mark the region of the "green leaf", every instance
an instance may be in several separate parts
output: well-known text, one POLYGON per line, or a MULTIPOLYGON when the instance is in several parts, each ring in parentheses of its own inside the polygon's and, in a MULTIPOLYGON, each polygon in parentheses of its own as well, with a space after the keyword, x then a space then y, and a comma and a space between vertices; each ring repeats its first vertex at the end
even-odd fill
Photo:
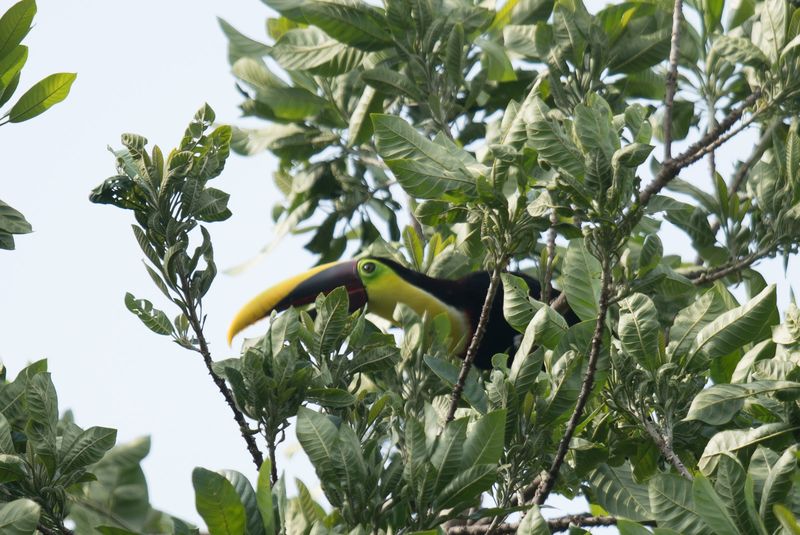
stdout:
POLYGON ((461 464, 463 448, 466 437, 467 425, 468 421, 465 417, 446 423, 443 433, 438 438, 436 445, 431 456, 431 463, 436 472, 434 486, 434 492, 440 492, 447 485, 458 472, 461 464))
POLYGON ((57 73, 48 76, 38 82, 22 95, 9 112, 9 122, 16 123, 22 122, 35 117, 66 98, 77 75, 73 73, 57 73))
POLYGON ((533 505, 527 512, 517 528, 516 535, 550 535, 550 531, 547 522, 542 515, 539 506, 533 505))
POLYGON ((317 315, 314 321, 315 348, 315 355, 320 356, 326 355, 333 351, 337 348, 340 341, 347 333, 343 332, 349 316, 349 301, 347 291, 342 287, 338 287, 326 296, 318 296, 315 306, 317 311, 317 315))
POLYGON ((389 32, 377 9, 364 3, 336 3, 310 0, 303 3, 300 9, 307 22, 320 28, 339 42, 367 51, 381 50, 391 45, 393 41, 389 32))
MULTIPOLYGON (((477 374, 473 367, 470 371, 467 378, 462 395, 464 400, 473 408, 481 414, 485 414, 488 410, 488 403, 484 388, 478 383, 477 374)), ((448 361, 430 356, 424 356, 424 363, 441 379, 451 388, 456 384, 460 371, 460 367, 448 361)))
POLYGON ((630 464, 627 462, 619 467, 611 467, 606 464, 601 464, 590 476, 593 500, 600 505, 612 515, 625 517, 637 521, 653 519, 650 510, 650 500, 647 486, 634 481, 630 464))
POLYGON ((152 331, 158 334, 165 335, 170 335, 173 331, 173 327, 167 315, 162 311, 154 308, 150 301, 143 299, 138 300, 130 293, 126 293, 125 300, 126 307, 135 315, 152 331))
POLYGON ((0 200, 0 232, 11 234, 23 234, 32 232, 32 228, 30 224, 21 213, 7 204, 0 200))
POLYGON ((761 50, 769 59, 771 63, 775 63, 778 59, 786 41, 786 32, 789 14, 787 12, 787 3, 783 0, 766 0, 762 6, 761 10, 759 39, 756 43, 761 50))
POLYGON ((262 58, 270 53, 271 47, 265 44, 250 38, 244 35, 222 18, 218 17, 217 20, 219 24, 229 41, 229 59, 231 64, 235 63, 239 58, 248 57, 262 58))
POLYGON ((764 54, 751 40, 740 37, 736 37, 728 35, 720 35, 715 38, 713 44, 710 54, 714 56, 729 62, 734 62, 759 68, 766 68, 769 64, 769 60, 764 54))
POLYGON ((777 321, 776 306, 776 287, 773 283, 746 304, 723 314, 700 330, 696 337, 687 362, 687 367, 694 356, 701 354, 709 359, 719 358, 743 347, 750 342, 759 341, 755 339, 765 326, 773 324, 777 321))
POLYGON ((298 410, 296 433, 298 440, 314 466, 320 478, 324 480, 326 475, 332 473, 334 457, 338 442, 338 432, 336 427, 327 416, 301 406, 298 410))
POLYGON ((789 509, 780 504, 775 504, 773 507, 774 514, 779 521, 785 532, 791 535, 800 535, 800 523, 798 523, 798 519, 793 515, 789 509))
POLYGON ((28 56, 28 47, 21 45, 16 47, 8 54, 4 57, 0 57, 0 93, 7 101, 10 96, 10 93, 6 99, 5 90, 8 89, 15 90, 14 84, 16 79, 18 83, 19 74, 22 68, 25 64, 28 56))
POLYGON ((530 322, 538 310, 542 307, 541 303, 530 298, 530 291, 527 282, 522 278, 512 274, 502 272, 501 277, 503 288, 503 313, 506 320, 513 328, 520 332, 525 332, 530 322))
POLYGON ((4 503, 0 508, 0 531, 5 535, 31 535, 36 531, 36 527, 39 521, 41 507, 35 502, 27 498, 23 498, 4 503))
POLYGON ((725 454, 719 457, 717 476, 715 487, 717 494, 721 497, 729 515, 733 518, 735 523, 742 528, 743 533, 757 533, 756 523, 761 523, 758 519, 750 518, 748 503, 754 504, 752 480, 747 475, 738 459, 734 456, 725 454))
POLYGON ((658 313, 651 299, 643 294, 636 293, 620 302, 619 336, 623 351, 635 359, 638 364, 653 373, 660 366, 659 349, 659 341, 660 325, 658 321, 658 313))
POLYGON ((699 516, 703 519, 708 526, 713 526, 715 535, 739 535, 740 533, 733 518, 729 514, 725 503, 722 499, 716 492, 708 479, 701 474, 695 476, 692 485, 692 493, 696 511, 699 516))
POLYGON ((85 467, 98 461, 113 447, 116 441, 117 431, 113 429, 95 426, 85 430, 78 435, 67 450, 61 451, 59 467, 63 473, 69 473, 78 469, 85 467))
MULTIPOLYGON (((463 162, 463 157, 472 158, 462 149, 445 147, 426 138, 419 133, 402 118, 389 115, 373 114, 372 118, 378 152, 396 176, 400 184, 410 195, 425 199, 462 200, 474 198, 476 194, 476 179, 463 162)), ((483 169, 476 163, 477 170, 483 169)))
POLYGON ((440 493, 436 500, 437 507, 441 509, 462 507, 479 500, 480 495, 491 487, 497 477, 497 467, 491 464, 479 464, 461 471, 440 493))
POLYGON ((4 415, 0 412, 0 454, 14 454, 15 452, 11 433, 13 432, 10 424, 4 415))
POLYGON ((609 69, 614 72, 623 73, 632 73, 641 71, 657 64, 666 59, 669 53, 671 34, 671 27, 661 27, 654 31, 645 33, 627 32, 610 48, 609 69))
POLYGON ((582 154, 564 130, 562 126, 548 117, 549 109, 540 98, 536 96, 531 105, 531 119, 528 125, 529 144, 538 152, 539 161, 544 161, 576 179, 582 178, 584 174, 584 159, 582 154))
POLYGON ((381 66, 364 71, 361 75, 365 83, 384 94, 392 96, 403 96, 411 99, 415 101, 423 101, 425 97, 419 87, 412 82, 408 76, 381 66))
POLYGON ((0 18, 0 58, 4 58, 8 53, 19 45, 30 30, 33 19, 37 11, 35 0, 22 0, 9 8, 0 18))
POLYGON ((245 510, 232 483, 220 474, 198 467, 193 470, 192 479, 195 495, 196 509, 207 525, 210 535, 244 535, 246 522, 245 510))
POLYGON ((14 454, 0 454, 0 483, 6 483, 15 481, 28 479, 30 476, 27 463, 20 457, 14 454))
POLYGON ((293 29, 286 32, 275 44, 270 55, 285 69, 307 71, 312 74, 327 76, 334 76, 347 73, 359 66, 364 58, 364 52, 338 42, 316 27, 300 29, 293 29))
POLYGON ((259 470, 256 493, 258 509, 262 520, 263 529, 267 535, 272 535, 275 531, 275 523, 273 506, 272 491, 270 483, 271 471, 271 464, 268 458, 262 464, 259 470))
POLYGON ((247 478, 239 472, 234 470, 225 470, 222 474, 233 486, 245 510, 246 522, 246 535, 271 535, 273 534, 265 532, 258 506, 256 494, 247 478))
POLYGON ((692 498, 692 483, 686 479, 674 474, 660 474, 649 481, 650 506, 654 517, 660 527, 667 527, 686 535, 708 535, 712 533, 704 524, 694 509, 694 504, 692 498))
POLYGON ((315 389, 309 389, 306 393, 306 399, 321 406, 331 408, 343 408, 351 406, 356 403, 356 398, 351 394, 345 390, 336 388, 317 388, 315 389))
POLYGON ((718 462, 718 456, 727 453, 735 453, 741 450, 782 435, 794 429, 789 425, 784 423, 768 423, 752 429, 737 429, 721 431, 715 434, 707 444, 697 465, 704 474, 712 474, 718 462))
POLYGON ((691 348, 698 333, 712 321, 728 310, 728 306, 716 287, 707 291, 687 307, 679 312, 669 332, 670 339, 667 348, 667 355, 672 358, 685 355, 691 348))
POLYGON ((785 381, 761 381, 745 384, 722 384, 714 385, 700 392, 694 399, 685 420, 700 420, 711 425, 722 425, 733 419, 742 408, 746 400, 751 397, 768 393, 791 393, 794 398, 800 396, 800 383, 785 381))
POLYGON ((358 102, 350 116, 348 127, 348 147, 355 146, 365 141, 372 133, 372 124, 369 115, 382 109, 382 99, 373 87, 365 87, 360 96, 358 102))
POLYGON ((599 312, 599 303, 601 287, 600 277, 602 269, 598 260, 588 252, 583 238, 577 238, 569 241, 562 271, 562 285, 570 307, 581 320, 595 319, 599 312))
POLYGON ((496 464, 502 455, 505 438, 506 417, 507 413, 505 408, 485 414, 473 424, 468 431, 463 447, 463 454, 461 460, 462 470, 484 464, 496 464))
POLYGON ((785 450, 778 460, 770 469, 762 490, 759 513, 768 531, 773 533, 778 525, 778 520, 773 513, 773 505, 786 502, 793 485, 793 480, 797 465, 797 445, 793 445, 785 450))
POLYGON ((490 81, 507 82, 516 80, 517 77, 512 64, 505 52, 504 47, 494 41, 483 38, 477 38, 474 43, 483 51, 482 59, 490 81))

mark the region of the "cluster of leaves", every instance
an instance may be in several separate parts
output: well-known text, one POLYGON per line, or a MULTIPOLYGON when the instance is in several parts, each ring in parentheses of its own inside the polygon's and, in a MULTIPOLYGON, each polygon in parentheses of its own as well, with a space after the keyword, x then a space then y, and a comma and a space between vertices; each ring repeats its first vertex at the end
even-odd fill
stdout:
POLYGON ((123 149, 113 151, 118 167, 118 174, 107 179, 91 193, 90 200, 95 203, 106 204, 133 211, 138 224, 132 226, 135 237, 150 264, 146 268, 158 289, 180 309, 181 313, 172 322, 163 311, 154 308, 150 301, 127 294, 124 303, 149 329, 158 334, 171 336, 177 344, 190 349, 199 349, 200 341, 190 334, 190 327, 198 332, 203 321, 202 300, 217 273, 209 232, 199 223, 226 220, 231 214, 227 207, 229 195, 221 190, 207 186, 207 182, 221 173, 229 153, 231 130, 229 126, 221 126, 206 134, 215 119, 214 111, 206 104, 195 115, 178 147, 165 158, 160 148, 155 145, 149 155, 146 151, 147 139, 134 134, 123 134, 122 139, 123 149), (189 250, 191 236, 199 229, 202 241, 190 255, 189 250))
MULTIPOLYGON (((9 102, 18 87, 21 71, 28 59, 28 48, 21 43, 30 30, 37 9, 35 0, 21 0, 9 8, 0 18, 0 107, 9 102)), ((35 117, 66 98, 76 77, 75 73, 56 73, 46 77, 32 86, 0 117, 0 125, 23 122, 35 117)), ((20 212, 0 200, 0 249, 12 250, 15 246, 13 235, 32 232, 31 225, 20 212)))

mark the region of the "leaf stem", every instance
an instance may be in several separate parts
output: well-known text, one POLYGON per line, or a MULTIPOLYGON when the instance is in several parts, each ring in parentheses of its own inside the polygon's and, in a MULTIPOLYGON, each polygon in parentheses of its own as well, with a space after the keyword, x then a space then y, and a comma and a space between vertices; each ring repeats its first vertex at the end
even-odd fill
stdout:
POLYGON ((683 477, 691 481, 693 477, 679 457, 675 452, 672 446, 672 441, 669 436, 660 432, 650 420, 645 418, 643 421, 645 428, 662 454, 676 469, 683 477))

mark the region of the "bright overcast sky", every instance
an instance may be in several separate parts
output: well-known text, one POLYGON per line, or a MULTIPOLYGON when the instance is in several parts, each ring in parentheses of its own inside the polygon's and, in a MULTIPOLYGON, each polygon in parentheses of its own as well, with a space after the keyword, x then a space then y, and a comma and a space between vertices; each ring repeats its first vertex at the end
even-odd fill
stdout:
MULTIPOLYGON (((17 252, 0 252, 0 357, 13 377, 27 362, 48 357, 62 410, 72 408, 80 426, 102 425, 119 429, 118 442, 151 434, 154 446, 145 464, 153 506, 198 523, 190 480, 193 467, 237 469, 252 477, 254 469, 230 414, 198 356, 148 331, 122 304, 125 291, 150 299, 174 316, 142 268, 141 255, 130 230, 131 213, 87 202, 90 190, 116 171, 107 145, 118 147, 122 132, 140 133, 166 151, 176 145, 195 110, 206 101, 216 110, 218 122, 239 122, 239 99, 227 62, 226 41, 215 20, 219 15, 253 38, 265 39, 266 6, 257 0, 189 1, 40 0, 34 28, 25 43, 31 48, 20 89, 55 71, 79 73, 68 100, 29 122, 0 128, 3 171, 0 180, 0 198, 25 213, 36 233, 17 238, 17 252)), ((275 162, 268 156, 245 158, 233 155, 214 186, 231 193, 232 219, 210 225, 218 267, 224 269, 250 258, 271 236, 270 208, 279 198, 270 178, 275 162)), ((302 241, 287 239, 268 259, 238 277, 219 275, 206 299, 207 331, 215 360, 233 356, 223 341, 227 322, 244 301, 270 284, 313 264, 314 259, 302 249, 302 241)), ((313 473, 301 453, 287 460, 286 452, 298 448, 292 431, 278 460, 281 469, 312 484, 313 473)), ((772 262, 767 279, 779 283, 779 303, 785 307, 790 289, 779 262, 772 262)), ((668 251, 678 251, 689 240, 674 232, 664 245, 668 251)), ((695 166, 685 177, 707 175, 705 164, 695 166)), ((727 154, 747 154, 747 141, 727 154)), ((722 168, 730 169, 730 156, 717 158, 722 168)), ((796 261, 790 267, 796 281, 799 274, 796 261)), ((0 12, 13 3, 2 0, 0 12)))

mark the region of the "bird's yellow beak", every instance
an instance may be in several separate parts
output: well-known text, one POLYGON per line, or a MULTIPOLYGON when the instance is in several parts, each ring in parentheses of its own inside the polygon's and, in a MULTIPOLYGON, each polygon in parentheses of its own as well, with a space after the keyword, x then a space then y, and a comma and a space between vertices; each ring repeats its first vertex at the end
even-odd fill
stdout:
POLYGON ((353 311, 364 306, 367 298, 364 286, 358 275, 358 261, 345 261, 325 264, 285 280, 259 294, 245 305, 235 316, 228 330, 227 336, 228 344, 231 345, 233 338, 240 332, 257 321, 270 315, 272 311, 281 311, 293 306, 301 306, 313 302, 320 293, 326 294, 341 286, 345 287, 350 297, 350 310, 353 311))

